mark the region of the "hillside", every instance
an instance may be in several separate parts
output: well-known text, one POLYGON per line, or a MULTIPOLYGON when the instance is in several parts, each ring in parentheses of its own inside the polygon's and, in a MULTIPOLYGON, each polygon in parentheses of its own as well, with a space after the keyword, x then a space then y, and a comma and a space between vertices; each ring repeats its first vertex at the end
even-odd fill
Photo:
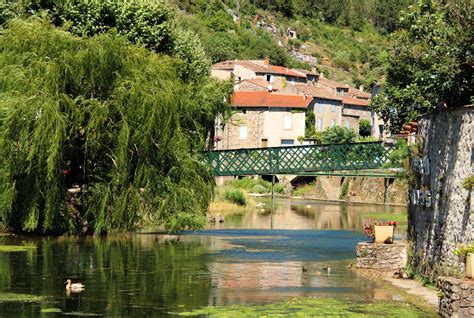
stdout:
POLYGON ((219 0, 210 1, 194 0, 173 0, 178 9, 180 19, 183 24, 197 32, 209 57, 213 63, 229 59, 257 59, 269 56, 272 64, 294 67, 312 68, 308 61, 315 62, 317 70, 325 74, 328 78, 358 86, 363 84, 366 88, 375 80, 384 80, 388 56, 387 49, 389 45, 389 33, 395 29, 399 11, 411 1, 400 1, 396 4, 385 1, 380 2, 351 0, 332 1, 314 0, 305 1, 299 0, 285 1, 219 0), (296 32, 296 38, 287 35, 289 30, 296 32))

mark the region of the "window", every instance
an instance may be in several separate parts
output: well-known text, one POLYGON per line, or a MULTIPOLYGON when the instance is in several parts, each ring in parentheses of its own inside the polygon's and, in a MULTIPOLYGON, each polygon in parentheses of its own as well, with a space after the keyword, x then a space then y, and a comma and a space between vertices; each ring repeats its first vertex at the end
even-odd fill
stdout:
POLYGON ((240 139, 245 140, 247 139, 248 133, 247 126, 240 126, 240 139))
POLYGON ((324 106, 321 101, 318 101, 318 112, 321 113, 323 112, 324 108, 324 106))
POLYGON ((331 121, 331 127, 334 127, 335 125, 335 121, 333 118, 331 121))
POLYGON ((294 145, 294 140, 292 139, 281 139, 281 146, 290 146, 294 145))
POLYGON ((318 118, 318 130, 321 131, 322 131, 323 121, 322 123, 322 118, 318 118))
POLYGON ((285 115, 284 118, 284 129, 287 129, 288 130, 292 128, 292 116, 290 115, 285 115))
POLYGON ((345 126, 348 130, 350 127, 350 122, 347 118, 345 121, 345 126))
POLYGON ((269 74, 267 74, 265 75, 266 81, 271 83, 274 82, 274 78, 273 75, 269 74))

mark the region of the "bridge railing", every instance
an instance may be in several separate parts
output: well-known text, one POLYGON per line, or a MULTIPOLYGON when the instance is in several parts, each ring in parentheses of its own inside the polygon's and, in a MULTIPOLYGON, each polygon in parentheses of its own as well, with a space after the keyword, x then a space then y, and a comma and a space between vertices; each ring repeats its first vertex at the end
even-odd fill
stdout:
POLYGON ((391 147, 386 146, 381 142, 368 142, 364 143, 335 144, 298 146, 284 147, 254 148, 214 151, 208 153, 207 158, 215 176, 228 176, 262 174, 296 174, 306 172, 350 170, 376 169, 381 167, 384 163, 388 161, 388 156, 391 151, 391 147))

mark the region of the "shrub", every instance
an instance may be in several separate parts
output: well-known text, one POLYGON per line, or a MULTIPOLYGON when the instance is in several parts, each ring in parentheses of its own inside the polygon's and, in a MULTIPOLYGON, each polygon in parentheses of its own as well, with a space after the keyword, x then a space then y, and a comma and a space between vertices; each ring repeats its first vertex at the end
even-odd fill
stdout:
POLYGON ((252 192, 261 194, 262 193, 267 193, 268 191, 268 189, 263 186, 259 184, 257 184, 253 187, 252 192))
POLYGON ((243 190, 237 189, 226 189, 224 193, 224 199, 228 201, 236 204, 241 206, 245 206, 247 203, 246 197, 242 191, 243 190))
POLYGON ((363 119, 359 121, 359 135, 363 137, 366 137, 371 135, 371 125, 370 121, 366 119, 363 119))

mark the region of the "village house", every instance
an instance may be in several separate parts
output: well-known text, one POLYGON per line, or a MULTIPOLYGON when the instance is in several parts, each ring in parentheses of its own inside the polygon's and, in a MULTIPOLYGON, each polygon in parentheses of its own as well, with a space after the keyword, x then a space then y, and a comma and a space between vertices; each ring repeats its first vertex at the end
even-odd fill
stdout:
MULTIPOLYGON (((234 94, 232 100, 232 105, 237 111, 225 128, 220 128, 217 134, 220 140, 216 145, 221 149, 250 148, 289 145, 296 145, 298 138, 305 135, 305 113, 309 111, 315 112, 315 129, 319 131, 336 126, 351 128, 358 133, 360 120, 365 119, 370 121, 374 125, 380 123, 369 108, 371 94, 362 90, 324 78, 323 74, 318 74, 315 70, 291 69, 279 66, 269 65, 269 58, 262 60, 233 60, 221 62, 213 65, 211 73, 214 77, 224 80, 234 79, 234 94)), ((380 138, 380 126, 373 130, 373 135, 380 138)))
POLYGON ((298 137, 303 136, 305 132, 305 116, 306 110, 311 104, 313 100, 311 96, 291 95, 265 91, 237 91, 233 93, 232 104, 236 112, 224 127, 219 127, 217 132, 218 138, 216 145, 217 149, 256 148, 263 147, 286 146, 298 144, 298 137))

